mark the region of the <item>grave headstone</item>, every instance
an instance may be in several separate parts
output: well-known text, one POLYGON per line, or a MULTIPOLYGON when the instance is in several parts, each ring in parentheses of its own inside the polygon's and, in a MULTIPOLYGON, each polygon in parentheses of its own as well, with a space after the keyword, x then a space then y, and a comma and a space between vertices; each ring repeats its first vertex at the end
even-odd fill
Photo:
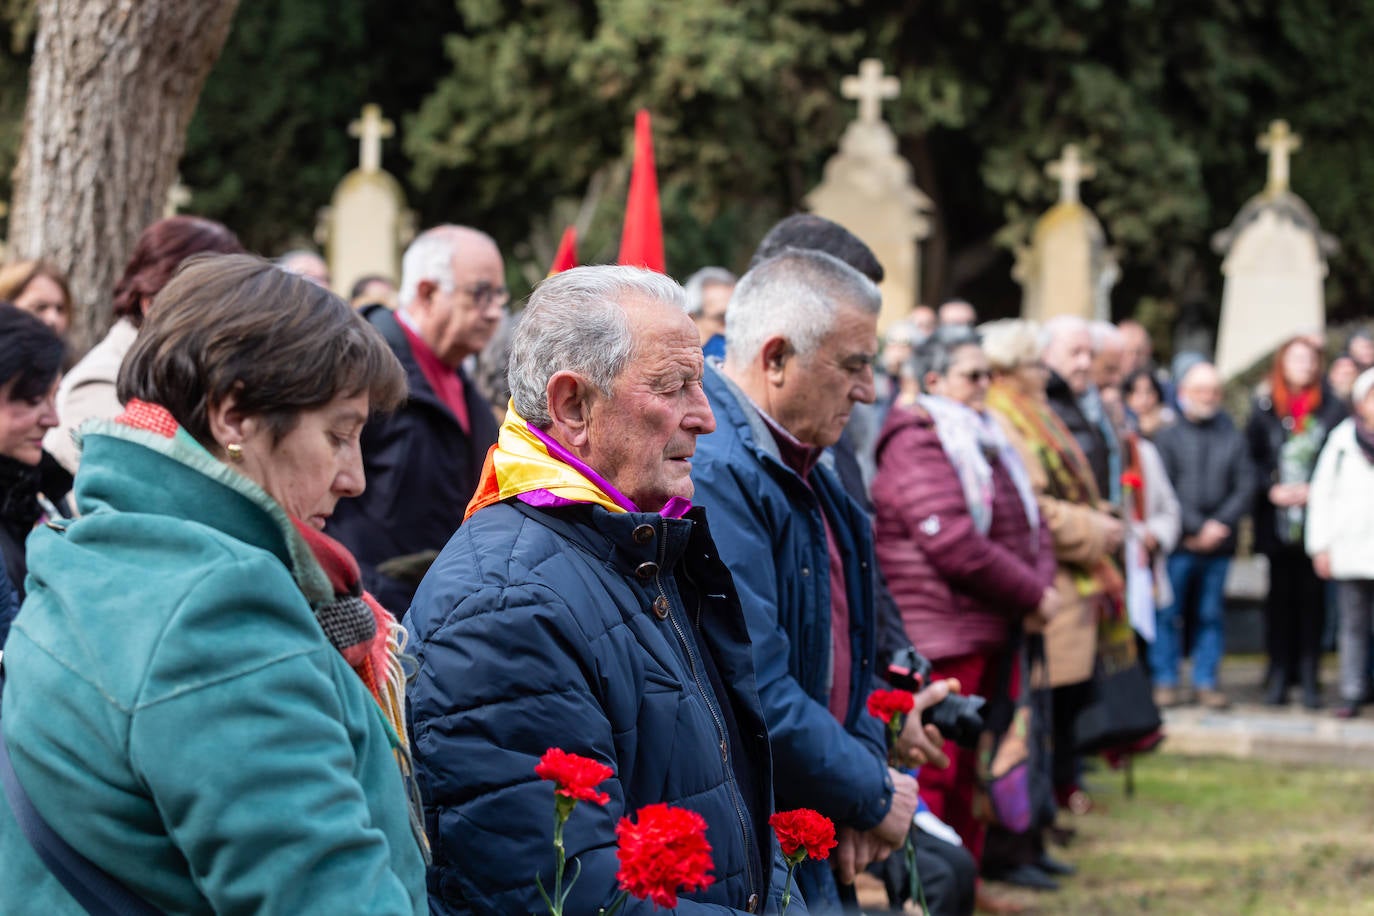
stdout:
POLYGON ((361 118, 349 125, 349 134, 359 139, 359 167, 347 174, 335 190, 330 207, 323 212, 317 239, 324 245, 335 292, 346 297, 354 281, 365 274, 376 274, 399 281, 401 251, 414 235, 413 215, 407 210, 403 191, 398 181, 381 168, 383 140, 394 135, 394 124, 382 117, 379 106, 370 104, 363 107, 361 118))
POLYGON ((1076 144, 1064 146, 1061 158, 1046 165, 1046 174, 1060 183, 1059 201, 1037 220, 1032 231, 1030 246, 1019 249, 1013 275, 1023 288, 1022 316, 1039 322, 1058 315, 1074 315, 1087 319, 1111 320, 1110 291, 1121 275, 1115 257, 1108 247, 1105 232, 1096 217, 1081 201, 1081 183, 1095 176, 1095 166, 1083 160, 1076 144))
POLYGON ((897 151, 896 136, 881 116, 881 101, 898 97, 899 80, 883 74, 883 63, 873 58, 861 62, 858 75, 846 77, 841 84, 841 94, 858 102, 858 117, 848 126, 841 139, 839 152, 826 163, 822 182, 806 198, 805 203, 812 212, 839 223, 863 240, 872 250, 884 268, 883 301, 879 330, 907 316, 917 303, 920 290, 920 242, 930 234, 928 214, 934 211, 934 202, 911 182, 911 166, 897 151))
POLYGON ((1213 237, 1213 249, 1224 258, 1221 269, 1225 277, 1216 361, 1222 376, 1228 379, 1245 371, 1290 337, 1300 333, 1322 333, 1325 327, 1324 281, 1327 274, 1327 258, 1339 249, 1335 238, 1323 232, 1313 211, 1289 187, 1290 156, 1300 148, 1301 140, 1284 120, 1275 120, 1257 141, 1257 149, 1268 154, 1268 174, 1265 188, 1246 203, 1230 226, 1213 237))

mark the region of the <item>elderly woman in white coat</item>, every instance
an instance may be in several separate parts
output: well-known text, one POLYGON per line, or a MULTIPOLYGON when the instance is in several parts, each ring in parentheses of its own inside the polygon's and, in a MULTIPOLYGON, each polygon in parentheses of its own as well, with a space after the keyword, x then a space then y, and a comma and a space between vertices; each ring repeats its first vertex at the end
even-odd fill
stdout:
POLYGON ((1336 582, 1336 602, 1339 613, 1338 638, 1341 704, 1334 713, 1341 718, 1354 717, 1368 694, 1371 617, 1374 612, 1374 490, 1374 368, 1359 375, 1352 389, 1353 415, 1334 427, 1320 455, 1310 484, 1304 544, 1319 577, 1336 582))

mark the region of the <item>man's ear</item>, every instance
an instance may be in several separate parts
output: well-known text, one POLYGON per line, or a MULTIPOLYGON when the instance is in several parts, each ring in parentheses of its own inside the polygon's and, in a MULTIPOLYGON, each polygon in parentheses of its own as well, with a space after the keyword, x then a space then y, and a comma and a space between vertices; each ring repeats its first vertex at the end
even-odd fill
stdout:
POLYGON ((424 279, 417 284, 415 294, 408 308, 418 314, 427 314, 429 310, 434 294, 439 288, 438 284, 432 280, 424 279))
POLYGON ((587 446, 590 408, 595 396, 595 388, 580 374, 567 370, 561 370, 551 377, 546 388, 547 406, 552 422, 552 432, 555 438, 571 449, 581 449, 587 446))
POLYGON ((938 373, 934 371, 929 371, 924 376, 921 383, 921 388, 923 392, 927 392, 933 394, 938 394, 944 378, 938 373))
POLYGON ((787 364, 794 354, 790 344, 786 339, 780 336, 776 336, 768 339, 761 348, 759 358, 765 376, 770 384, 779 386, 783 383, 787 364))

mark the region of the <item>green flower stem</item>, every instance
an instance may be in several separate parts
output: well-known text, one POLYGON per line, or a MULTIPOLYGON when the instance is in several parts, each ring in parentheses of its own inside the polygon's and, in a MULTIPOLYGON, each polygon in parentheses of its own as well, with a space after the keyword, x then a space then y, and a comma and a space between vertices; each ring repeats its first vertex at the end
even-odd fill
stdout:
POLYGON ((600 916, 614 916, 622 907, 625 903, 628 897, 628 892, 622 891, 613 902, 610 908, 599 910, 600 916))
POLYGON ((790 904, 793 875, 797 863, 789 861, 787 871, 784 889, 781 900, 780 916, 785 914, 790 904))

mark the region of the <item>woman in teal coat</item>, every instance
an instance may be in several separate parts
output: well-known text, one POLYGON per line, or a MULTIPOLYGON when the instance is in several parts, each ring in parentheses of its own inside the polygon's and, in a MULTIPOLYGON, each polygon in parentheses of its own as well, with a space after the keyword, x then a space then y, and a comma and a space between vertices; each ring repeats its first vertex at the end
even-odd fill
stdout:
MULTIPOLYGON (((155 909, 174 913, 413 914, 425 911, 423 843, 409 804, 396 623, 358 587, 356 562, 320 532, 338 500, 363 491, 358 437, 371 409, 391 409, 404 395, 404 375, 383 341, 339 299, 254 257, 227 255, 192 259, 155 300, 118 378, 123 415, 84 426, 75 495, 80 519, 38 530, 28 541, 30 589, 5 648, 0 728, 19 782, 38 813, 66 843, 155 909)), ((6 802, 0 797, 0 913, 80 914, 82 909, 36 855, 6 802)))

